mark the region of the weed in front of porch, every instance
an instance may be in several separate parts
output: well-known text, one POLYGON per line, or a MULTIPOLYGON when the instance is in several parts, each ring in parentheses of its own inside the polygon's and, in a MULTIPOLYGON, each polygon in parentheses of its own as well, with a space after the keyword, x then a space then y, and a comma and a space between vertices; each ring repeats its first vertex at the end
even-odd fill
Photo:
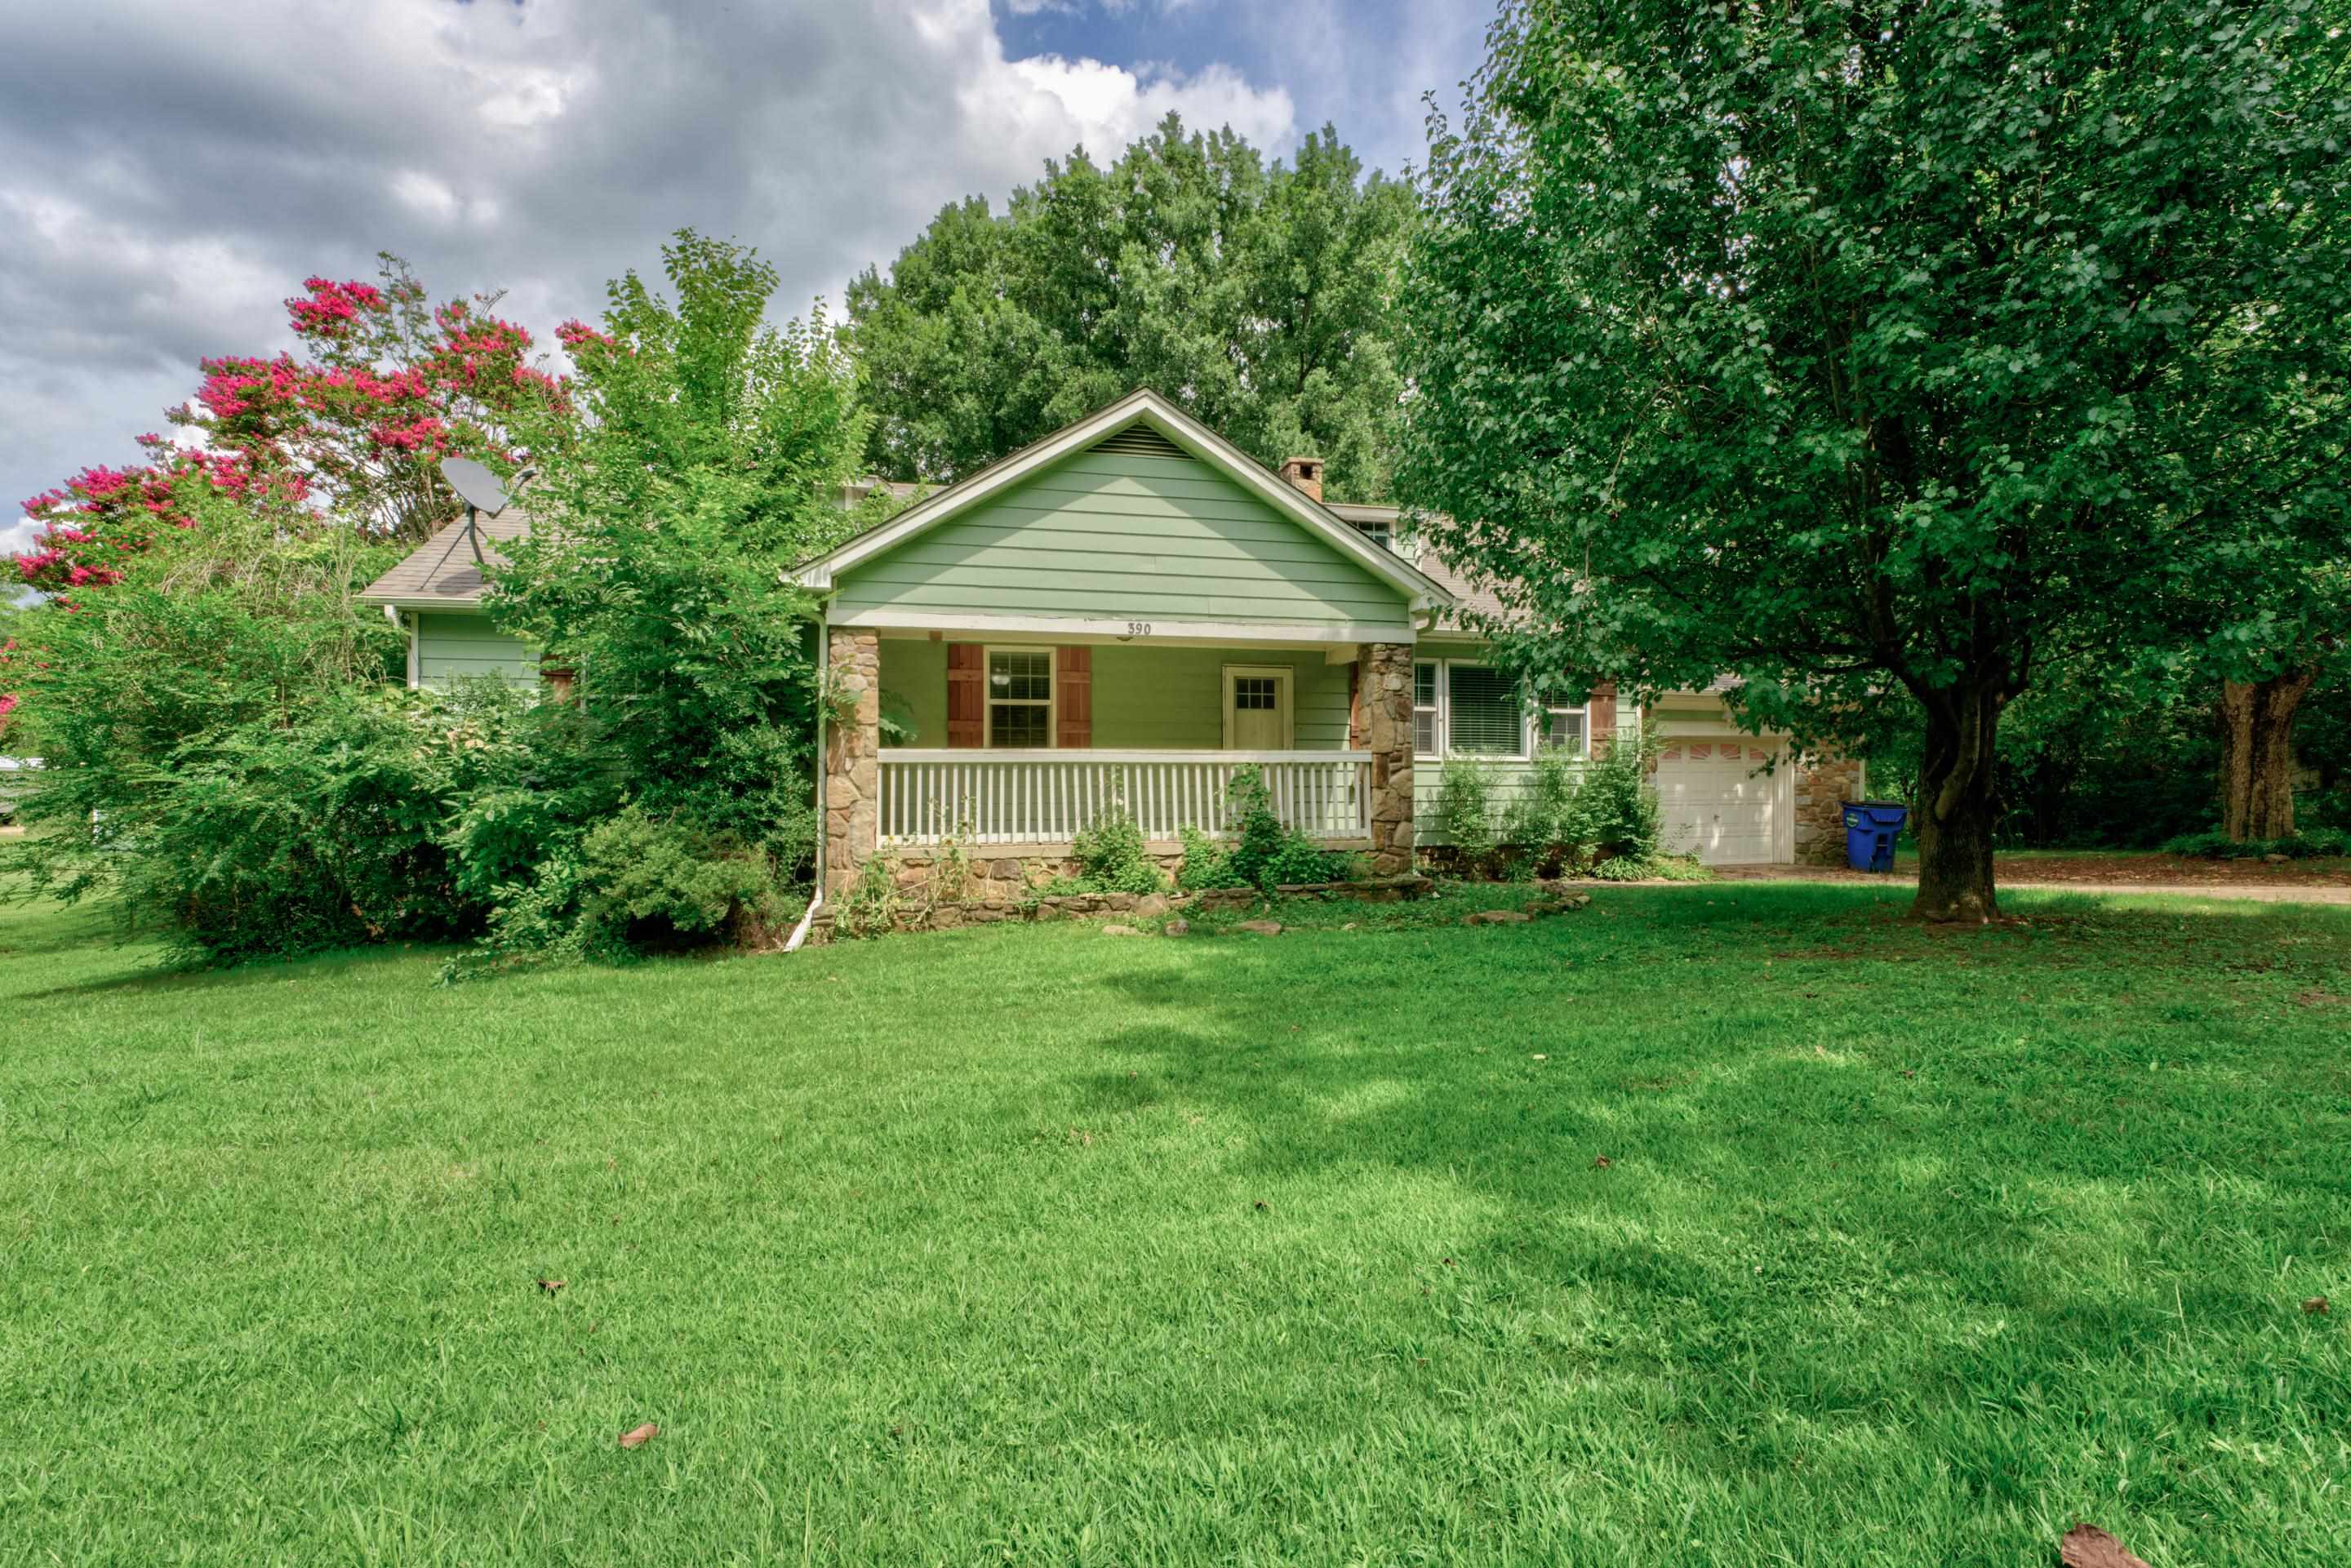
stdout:
POLYGON ((1383 903, 1341 894, 1270 894, 1251 904, 1178 906, 1170 918, 1183 920, 1190 936, 1229 936, 1245 922, 1275 921, 1287 931, 1335 931, 1395 932, 1458 925, 1469 915, 1490 911, 1524 912, 1556 896, 1534 883, 1439 881, 1432 892, 1418 897, 1383 903))

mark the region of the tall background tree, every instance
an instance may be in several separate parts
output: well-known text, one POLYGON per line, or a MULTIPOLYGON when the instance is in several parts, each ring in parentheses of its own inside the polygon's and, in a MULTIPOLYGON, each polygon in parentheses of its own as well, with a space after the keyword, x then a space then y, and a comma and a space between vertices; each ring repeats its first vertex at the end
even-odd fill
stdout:
POLYGON ((601 320, 558 328, 577 368, 574 404, 529 434, 539 474, 523 495, 533 523, 486 599, 493 619, 581 677, 576 720, 542 736, 539 782, 467 801, 452 839, 461 857, 460 886, 493 900, 492 939, 501 949, 594 952, 623 947, 632 936, 757 937, 813 851, 814 735, 822 690, 812 639, 814 603, 784 581, 784 569, 877 518, 841 508, 840 488, 856 473, 868 430, 841 348, 820 314, 776 328, 764 316, 778 275, 750 249, 683 230, 664 249, 667 298, 632 272, 611 283, 601 320))
POLYGON ((2346 345, 2335 329, 2351 277, 2343 39, 2303 3, 1839 4, 1701 7, 1635 3, 1506 5, 1460 126, 1438 120, 1405 295, 1414 394, 1400 485, 1450 555, 1497 578, 1532 626, 1513 645, 1530 666, 1584 668, 1646 691, 1736 675, 1744 719, 1818 743, 1847 739, 1886 703, 1915 703, 1923 734, 1917 806, 1923 916, 1990 916, 1998 728, 2005 706, 2055 664, 2125 661, 2164 630, 2134 611, 2170 594, 2216 592, 2252 520, 2339 555, 2348 542, 2340 478, 2346 345))
POLYGON ((1271 163, 1230 131, 1189 134, 1174 114, 1106 168, 1081 150, 1014 194, 1001 215, 977 196, 946 208, 890 268, 860 276, 848 294, 862 401, 875 414, 871 462, 893 478, 947 481, 976 469, 1143 384, 1172 398, 1265 463, 1309 451, 1323 456, 1333 493, 1367 500, 1385 495, 1403 385, 1390 347, 1395 270, 1412 206, 1405 188, 1364 169, 1330 127, 1308 137, 1290 162, 1271 163))

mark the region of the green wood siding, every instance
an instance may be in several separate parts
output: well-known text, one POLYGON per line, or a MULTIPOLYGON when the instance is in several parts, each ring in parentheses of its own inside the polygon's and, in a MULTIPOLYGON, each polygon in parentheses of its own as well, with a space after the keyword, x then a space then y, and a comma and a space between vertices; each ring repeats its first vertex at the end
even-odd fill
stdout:
MULTIPOLYGON (((1534 767, 1531 761, 1483 758, 1475 763, 1487 777, 1489 800, 1498 830, 1504 812, 1521 796, 1531 790, 1534 767)), ((1416 842, 1442 845, 1449 841, 1435 826, 1442 761, 1416 758, 1413 773, 1416 842)))
MULTIPOLYGON (((1535 764, 1530 760, 1479 758, 1475 762, 1487 776, 1489 800, 1498 826, 1503 812, 1531 789, 1535 764)), ((1416 842, 1440 844, 1447 841, 1434 826, 1443 761, 1416 757, 1413 776, 1416 842)), ((1443 642, 1425 641, 1416 644, 1416 653, 1422 659, 1479 660, 1486 644, 1470 641, 1443 642)), ((1640 717, 1636 706, 1629 701, 1618 702, 1614 735, 1620 739, 1637 739, 1640 717)))
POLYGON ((496 674, 520 685, 536 683, 538 671, 538 659, 525 641, 494 631, 486 615, 432 612, 419 614, 417 627, 420 680, 424 686, 443 686, 460 676, 496 674))
POLYGON ((883 738, 885 746, 939 748, 947 746, 946 643, 883 638, 879 644, 882 715, 900 725, 906 733, 883 738))
POLYGON ((1349 712, 1349 666, 1327 664, 1319 648, 1303 653, 1213 648, 1195 649, 1111 645, 1094 650, 1093 744, 1100 748, 1216 749, 1223 745, 1223 667, 1231 664, 1291 669, 1295 747, 1301 749, 1345 749, 1349 712))
MULTIPOLYGON (((1301 749, 1344 749, 1347 742, 1351 665, 1327 664, 1321 650, 1174 647, 1113 644, 1094 646, 1092 658, 1093 747, 1107 749, 1216 750, 1223 746, 1223 667, 1229 664, 1290 669, 1296 745, 1301 749)), ((879 643, 883 712, 912 731, 891 744, 934 748, 946 746, 946 642, 885 638, 879 643)))
POLYGON ((1405 618, 1405 599, 1395 589, 1207 465, 1192 459, 1096 451, 1076 454, 974 509, 844 573, 837 585, 835 617, 880 609, 1144 620, 1158 626, 1188 621, 1319 625, 1351 622, 1401 623, 1405 618))

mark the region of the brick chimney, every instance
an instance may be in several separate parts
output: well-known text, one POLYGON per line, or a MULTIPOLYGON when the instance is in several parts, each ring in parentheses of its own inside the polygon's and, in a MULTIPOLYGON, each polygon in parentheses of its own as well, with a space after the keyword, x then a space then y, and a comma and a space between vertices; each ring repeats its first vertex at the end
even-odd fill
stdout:
POLYGON ((1324 462, 1317 456, 1292 456, 1284 461, 1280 470, 1283 478, 1319 504, 1323 498, 1322 477, 1324 462))

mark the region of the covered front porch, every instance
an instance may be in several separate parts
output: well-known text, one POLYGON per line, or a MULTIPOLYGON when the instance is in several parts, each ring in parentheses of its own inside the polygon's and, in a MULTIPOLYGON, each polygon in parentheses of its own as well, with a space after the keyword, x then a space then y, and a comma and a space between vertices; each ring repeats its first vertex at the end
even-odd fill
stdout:
POLYGON ((1253 774, 1282 824, 1331 846, 1363 849, 1383 874, 1409 869, 1412 837, 1410 643, 1133 637, 1035 630, 834 626, 828 633, 829 664, 849 716, 835 725, 826 748, 827 886, 839 890, 876 853, 922 864, 951 842, 976 855, 1051 866, 1069 856, 1073 840, 1115 809, 1132 815, 1154 853, 1172 859, 1186 829, 1216 839, 1230 832, 1243 773, 1253 774))

